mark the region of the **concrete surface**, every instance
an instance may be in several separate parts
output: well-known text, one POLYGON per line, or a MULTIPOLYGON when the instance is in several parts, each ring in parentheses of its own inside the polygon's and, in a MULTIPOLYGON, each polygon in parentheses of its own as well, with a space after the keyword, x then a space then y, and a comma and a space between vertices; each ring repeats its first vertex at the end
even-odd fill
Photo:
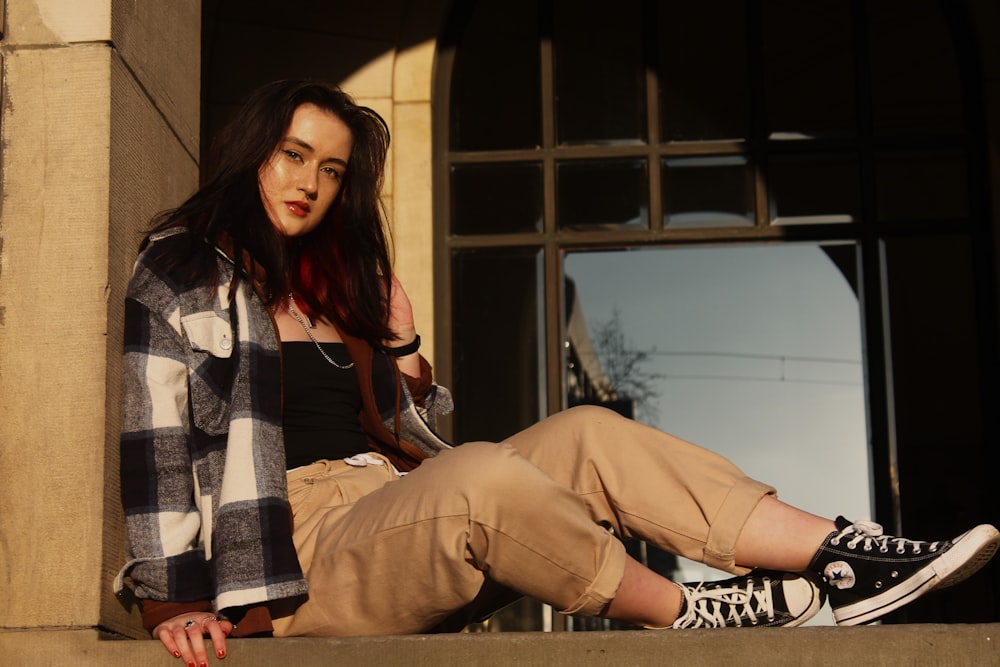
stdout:
MULTIPOLYGON (((590 665, 640 666, 645 665, 941 665, 1000 665, 1000 624, 916 624, 891 626, 779 628, 669 631, 546 633, 491 633, 345 639, 308 638, 236 640, 230 643, 228 658, 211 663, 228 666, 288 665, 395 666, 508 665, 550 667, 586 667, 590 665)), ((101 638, 95 629, 0 632, 0 655, 6 665, 126 665, 138 667, 179 664, 156 641, 110 640, 101 638)))

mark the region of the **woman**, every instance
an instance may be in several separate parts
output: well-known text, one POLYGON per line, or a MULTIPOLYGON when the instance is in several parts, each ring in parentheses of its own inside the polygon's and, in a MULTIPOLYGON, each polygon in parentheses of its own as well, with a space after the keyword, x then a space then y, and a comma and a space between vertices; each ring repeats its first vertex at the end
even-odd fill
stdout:
POLYGON ((360 635, 422 632, 464 621, 511 593, 536 597, 569 614, 607 616, 650 627, 798 625, 814 615, 828 595, 838 624, 868 623, 930 590, 959 582, 987 562, 1000 542, 996 528, 983 525, 951 541, 917 542, 883 535, 877 523, 831 521, 778 502, 773 488, 749 478, 718 455, 596 407, 561 412, 499 444, 470 443, 454 449, 437 439, 421 419, 447 407, 448 393, 433 384, 404 290, 392 273, 378 198, 389 139, 383 120, 333 87, 289 80, 257 90, 220 137, 216 174, 183 205, 162 217, 141 251, 127 295, 121 471, 130 558, 121 574, 142 604, 144 624, 172 654, 191 664, 206 664, 206 636, 219 657, 225 657, 227 635, 360 635), (629 558, 608 528, 739 575, 711 585, 673 584, 629 558))

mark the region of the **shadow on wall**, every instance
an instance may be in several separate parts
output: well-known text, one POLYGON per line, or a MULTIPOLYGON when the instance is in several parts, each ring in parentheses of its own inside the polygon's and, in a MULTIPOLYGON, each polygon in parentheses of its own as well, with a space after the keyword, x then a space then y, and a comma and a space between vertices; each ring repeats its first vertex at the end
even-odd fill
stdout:
POLYGON ((274 12, 274 3, 266 0, 203 0, 202 19, 202 164, 205 164, 207 144, 249 91, 264 83, 283 78, 313 78, 330 82, 339 82, 355 97, 393 97, 394 54, 438 36, 449 3, 442 0, 421 3, 418 12, 408 0, 374 0, 362 3, 318 3, 296 0, 283 2, 283 12, 274 12), (356 85, 350 79, 363 72, 356 85))

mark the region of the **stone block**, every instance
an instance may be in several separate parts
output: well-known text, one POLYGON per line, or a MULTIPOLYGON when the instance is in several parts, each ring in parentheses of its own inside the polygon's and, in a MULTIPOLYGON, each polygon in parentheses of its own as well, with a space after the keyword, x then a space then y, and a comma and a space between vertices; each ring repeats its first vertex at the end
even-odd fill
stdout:
POLYGON ((0 422, 0 460, 4 480, 0 487, 0 570, 5 578, 0 627, 95 625, 98 619, 97 591, 104 484, 102 473, 104 459, 108 206, 110 131, 110 48, 105 44, 87 44, 65 48, 15 49, 5 54, 4 65, 2 226, 0 230, 0 401, 4 415, 0 422))
POLYGON ((111 36, 111 0, 8 0, 4 42, 15 45, 65 45, 90 42, 108 42, 111 36))
POLYGON ((112 35, 115 47, 121 58, 134 73, 187 150, 196 157, 199 153, 200 121, 201 0, 180 0, 135 2, 131 0, 112 0, 112 35))

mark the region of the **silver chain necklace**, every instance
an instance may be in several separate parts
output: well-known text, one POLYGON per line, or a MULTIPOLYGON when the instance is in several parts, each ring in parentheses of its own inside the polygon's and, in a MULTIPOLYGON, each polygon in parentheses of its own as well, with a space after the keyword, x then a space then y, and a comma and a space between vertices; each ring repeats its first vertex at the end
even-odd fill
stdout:
POLYGON ((353 361, 347 365, 343 365, 339 364, 326 353, 312 333, 309 327, 293 307, 294 301, 293 293, 289 292, 288 297, 288 310, 293 317, 301 325, 308 336, 323 356, 330 364, 339 369, 345 370, 353 368, 354 364, 353 361))

